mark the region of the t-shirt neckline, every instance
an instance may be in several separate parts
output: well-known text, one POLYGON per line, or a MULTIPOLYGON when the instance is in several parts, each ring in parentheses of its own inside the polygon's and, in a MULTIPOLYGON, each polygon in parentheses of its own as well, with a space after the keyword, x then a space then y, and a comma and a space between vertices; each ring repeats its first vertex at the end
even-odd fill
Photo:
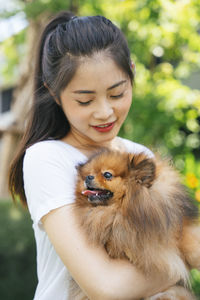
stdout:
POLYGON ((63 146, 71 148, 78 153, 83 156, 83 157, 88 159, 88 157, 75 147, 61 140, 54 140, 61 143, 60 144, 64 145, 63 146))

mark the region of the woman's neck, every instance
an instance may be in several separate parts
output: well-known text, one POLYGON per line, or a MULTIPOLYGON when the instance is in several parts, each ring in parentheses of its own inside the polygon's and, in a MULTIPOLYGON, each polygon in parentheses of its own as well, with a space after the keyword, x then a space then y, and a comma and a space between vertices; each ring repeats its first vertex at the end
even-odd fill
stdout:
POLYGON ((88 157, 103 148, 106 148, 114 150, 122 150, 122 144, 118 138, 119 137, 116 137, 113 139, 100 144, 87 140, 81 137, 77 137, 70 132, 68 135, 61 139, 62 141, 67 143, 76 148, 81 152, 88 157))

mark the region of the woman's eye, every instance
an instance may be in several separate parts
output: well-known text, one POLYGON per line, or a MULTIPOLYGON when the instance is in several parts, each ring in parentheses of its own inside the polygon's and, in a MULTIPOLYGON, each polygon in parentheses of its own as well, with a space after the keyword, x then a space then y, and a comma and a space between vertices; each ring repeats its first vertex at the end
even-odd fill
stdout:
POLYGON ((109 180, 110 179, 113 177, 111 173, 109 172, 104 172, 103 175, 105 178, 109 180))
POLYGON ((111 98, 117 99, 123 97, 124 93, 122 93, 120 94, 111 96, 111 98))
POLYGON ((92 101, 93 100, 90 100, 86 102, 84 102, 77 100, 77 101, 80 105, 85 106, 89 105, 92 101))

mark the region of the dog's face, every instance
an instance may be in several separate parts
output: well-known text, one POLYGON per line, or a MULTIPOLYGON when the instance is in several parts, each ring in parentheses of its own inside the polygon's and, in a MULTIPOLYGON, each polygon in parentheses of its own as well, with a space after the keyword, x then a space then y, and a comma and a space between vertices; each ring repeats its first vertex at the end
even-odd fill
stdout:
POLYGON ((135 185, 141 187, 141 186, 150 187, 155 177, 155 165, 153 160, 147 158, 144 154, 136 155, 131 155, 127 153, 122 153, 114 151, 108 151, 106 150, 94 156, 85 164, 77 166, 79 177, 78 184, 82 194, 86 196, 91 203, 97 205, 107 205, 114 202, 121 202, 130 189, 130 183, 133 187, 135 185))

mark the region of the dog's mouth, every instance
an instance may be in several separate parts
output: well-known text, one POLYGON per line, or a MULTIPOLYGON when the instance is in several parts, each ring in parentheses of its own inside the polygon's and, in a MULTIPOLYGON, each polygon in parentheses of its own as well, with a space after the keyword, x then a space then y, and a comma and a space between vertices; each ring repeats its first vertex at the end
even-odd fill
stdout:
POLYGON ((107 200, 113 196, 113 193, 111 191, 104 189, 94 188, 87 186, 87 189, 83 191, 82 192, 83 195, 88 196, 88 201, 94 204, 105 205, 107 200))

